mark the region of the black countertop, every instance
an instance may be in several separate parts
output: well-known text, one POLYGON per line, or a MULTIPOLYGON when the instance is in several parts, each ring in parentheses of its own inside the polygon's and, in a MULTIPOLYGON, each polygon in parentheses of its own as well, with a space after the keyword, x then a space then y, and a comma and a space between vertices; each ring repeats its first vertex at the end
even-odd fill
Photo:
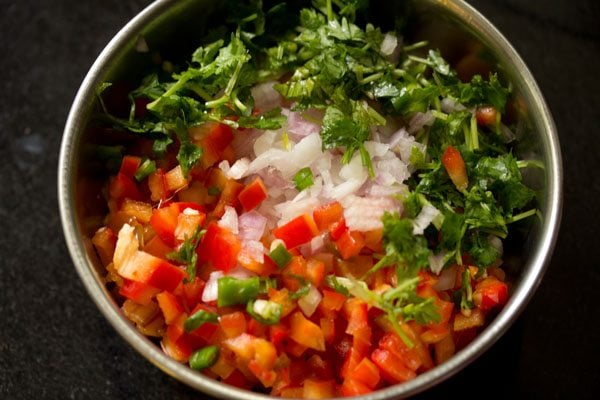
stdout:
MULTIPOLYGON (((98 53, 123 24, 150 2, 141 0, 76 1, 0 0, 0 149, 2 168, 0 187, 0 258, 0 398, 4 399, 191 398, 206 398, 159 371, 122 340, 97 310, 78 279, 66 248, 59 221, 56 188, 56 173, 59 145, 68 110, 80 83, 98 53)), ((524 313, 502 339, 468 368, 419 398, 594 398, 600 389, 600 340, 598 296, 600 289, 600 251, 596 233, 600 221, 599 141, 600 3, 595 0, 472 0, 472 4, 494 23, 514 45, 533 72, 555 117, 562 146, 565 174, 565 204, 562 228, 554 256, 541 286, 524 313)))

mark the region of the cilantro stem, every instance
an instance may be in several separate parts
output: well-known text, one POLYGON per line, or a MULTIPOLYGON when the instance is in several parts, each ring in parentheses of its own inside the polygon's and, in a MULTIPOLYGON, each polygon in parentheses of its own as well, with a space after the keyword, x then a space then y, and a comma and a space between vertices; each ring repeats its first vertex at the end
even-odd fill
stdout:
POLYGON ((220 106, 224 104, 229 100, 229 96, 225 95, 224 95, 219 98, 205 103, 206 108, 215 108, 220 106))
POLYGON ((538 214, 538 210, 536 209, 532 209, 527 211, 526 211, 507 219, 507 223, 513 223, 526 218, 530 217, 530 216, 538 214))
POLYGON ((389 311, 386 313, 388 320, 391 322, 393 327, 395 331, 402 340, 406 345, 409 349, 414 347, 414 343, 410 340, 402 328, 399 323, 397 317, 393 312, 389 311))
POLYGON ((476 150, 479 149, 478 130, 477 126, 477 122, 475 114, 473 113, 471 117, 470 125, 471 137, 472 150, 476 150))
POLYGON ((383 73, 382 72, 378 72, 369 76, 358 81, 359 84, 362 85, 375 81, 379 79, 383 76, 383 73))
POLYGON ((412 51, 426 46, 428 45, 428 41, 420 41, 403 47, 403 50, 406 52, 412 51))
POLYGON ((539 168, 540 169, 545 170, 545 166, 543 162, 539 160, 518 160, 517 163, 517 167, 521 169, 531 167, 539 168))
POLYGON ((332 5, 332 0, 327 0, 326 3, 327 19, 328 21, 332 21, 334 19, 332 5))

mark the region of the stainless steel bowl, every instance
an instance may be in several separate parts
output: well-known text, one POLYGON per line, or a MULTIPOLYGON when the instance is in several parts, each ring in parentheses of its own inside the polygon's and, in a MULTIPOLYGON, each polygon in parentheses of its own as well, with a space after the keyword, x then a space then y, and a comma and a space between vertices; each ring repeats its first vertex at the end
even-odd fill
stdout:
MULTIPOLYGON (((427 0, 372 2, 373 13, 383 18, 408 10, 412 16, 412 36, 428 39, 453 61, 474 56, 472 65, 497 70, 513 85, 518 112, 515 117, 522 129, 521 144, 518 151, 545 164, 544 171, 525 177, 539 192, 543 220, 536 223, 519 244, 508 263, 513 275, 514 284, 509 302, 483 332, 467 347, 443 364, 406 383, 389 387, 362 397, 366 399, 388 399, 414 395, 452 376, 489 348, 513 323, 533 294, 543 275, 558 233, 562 203, 562 166, 556 129, 547 106, 533 77, 514 49, 492 24, 462 0, 427 0)), ((151 362, 166 373, 195 389, 220 398, 266 399, 270 396, 240 390, 208 378, 171 359, 155 344, 138 332, 123 315, 102 281, 102 275, 90 241, 90 233, 97 225, 101 211, 93 204, 99 193, 90 182, 86 165, 85 144, 95 139, 87 128, 96 105, 95 88, 102 82, 125 78, 140 78, 146 65, 135 48, 140 37, 144 37, 150 48, 183 59, 189 55, 211 22, 219 19, 220 2, 205 0, 188 1, 174 0, 158 0, 143 11, 125 26, 106 47, 91 68, 77 94, 66 123, 60 155, 58 188, 62 223, 69 250, 78 273, 90 295, 100 310, 122 337, 151 362)))

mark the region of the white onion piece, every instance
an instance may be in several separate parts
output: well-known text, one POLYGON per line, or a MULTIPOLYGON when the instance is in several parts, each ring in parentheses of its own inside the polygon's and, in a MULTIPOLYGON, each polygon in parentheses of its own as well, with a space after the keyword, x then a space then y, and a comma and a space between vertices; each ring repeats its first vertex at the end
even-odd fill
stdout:
MULTIPOLYGON (((439 273, 439 278, 437 283, 432 287, 437 291, 444 291, 450 289, 454 287, 456 276, 456 267, 452 267, 444 270, 439 273)), ((442 256, 441 258, 443 258, 443 254, 442 256)))
POLYGON ((377 183, 386 186, 396 183, 402 183, 411 176, 407 166, 403 161, 396 157, 385 159, 375 162, 374 166, 377 172, 377 183), (380 182, 379 177, 380 175, 386 182, 380 182))
POLYGON ((294 112, 289 112, 288 119, 288 131, 296 136, 303 137, 320 132, 320 126, 317 124, 306 120, 300 113, 294 112))
POLYGON ((303 245, 299 248, 302 255, 307 258, 315 254, 320 252, 324 249, 325 245, 324 239, 322 235, 318 235, 313 238, 310 242, 303 245))
POLYGON ((238 219, 239 236, 242 241, 251 240, 259 240, 264 234, 265 229, 267 221, 267 218, 258 212, 254 210, 249 212, 242 214, 238 219))
POLYGON ((308 293, 300 298, 298 301, 298 305, 306 316, 307 317, 311 317, 316 310, 318 306, 322 299, 321 293, 316 289, 314 285, 311 284, 308 293))
POLYGON ((272 148, 274 143, 277 136, 277 131, 264 131, 260 136, 255 139, 253 147, 254 152, 257 157, 272 148))
POLYGON ((135 228, 126 223, 122 227, 119 232, 113 257, 114 268, 120 273, 129 260, 133 257, 138 250, 139 246, 139 242, 135 234, 135 228))
POLYGON ((502 257, 503 254, 503 244, 500 238, 494 235, 488 235, 488 240, 491 246, 495 248, 502 257))
POLYGON ((218 297, 218 279, 224 276, 222 271, 217 271, 210 273, 209 278, 206 283, 203 290, 202 297, 202 302, 207 302, 216 301, 218 297))
POLYGON ((413 235, 423 235, 424 231, 434 220, 434 219, 440 215, 440 211, 436 208, 429 204, 425 204, 422 208, 420 212, 417 216, 413 221, 413 235))
POLYGON ((241 249, 238 257, 245 257, 251 260, 258 261, 256 262, 263 263, 264 259, 265 250, 264 246, 260 241, 254 240, 243 241, 241 249))
POLYGON ((239 265, 234 268, 228 271, 226 275, 227 276, 233 277, 239 279, 245 279, 250 278, 255 276, 257 275, 253 272, 239 265))
POLYGON ((435 116, 430 111, 424 112, 426 113, 417 112, 414 114, 409 123, 408 132, 412 134, 416 133, 425 126, 431 126, 435 120, 435 116))
POLYGON ((233 233, 237 235, 239 233, 238 224, 238 216, 236 211, 234 207, 229 206, 225 206, 225 211, 223 215, 219 221, 218 220, 218 225, 229 230, 233 233))
POLYGON ((377 157, 381 157, 385 155, 390 149, 390 145, 389 144, 372 141, 365 141, 364 145, 369 154, 372 158, 377 157))
MULTIPOLYGON (((244 157, 239 159, 226 171, 221 168, 228 178, 234 179, 238 180, 244 176, 248 170, 250 165, 250 160, 244 157)), ((218 165, 221 167, 221 164, 227 162, 225 159, 223 162, 218 165)))
POLYGON ((382 228, 383 224, 381 219, 385 211, 391 212, 399 210, 398 204, 392 197, 359 197, 354 195, 350 195, 340 201, 344 209, 344 217, 348 228, 352 230, 367 231, 382 228))
POLYGON ((282 98, 281 94, 274 89, 273 86, 276 82, 274 81, 268 81, 263 83, 258 84, 251 88, 251 93, 255 101, 255 107, 263 112, 271 110, 276 107, 281 106, 282 98))

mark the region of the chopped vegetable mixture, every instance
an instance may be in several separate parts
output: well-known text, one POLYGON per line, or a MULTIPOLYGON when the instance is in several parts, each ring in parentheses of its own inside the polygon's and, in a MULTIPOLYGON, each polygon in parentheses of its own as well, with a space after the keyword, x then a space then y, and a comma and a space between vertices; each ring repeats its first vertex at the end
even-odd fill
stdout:
POLYGON ((106 281, 122 301, 122 311, 142 333, 155 338, 170 357, 227 384, 280 396, 312 398, 359 395, 409 380, 443 362, 469 343, 509 298, 509 287, 502 267, 503 243, 513 222, 536 215, 535 192, 523 184, 520 170, 530 165, 512 154, 514 135, 503 122, 511 92, 494 73, 462 81, 438 51, 424 42, 405 44, 400 30, 384 31, 364 21, 365 0, 315 0, 297 13, 284 3, 263 8, 261 0, 234 4, 228 14, 228 30, 215 30, 210 40, 195 51, 189 64, 177 67, 166 61, 126 96, 130 105, 129 113, 115 112, 114 97, 119 85, 104 84, 98 89, 105 128, 138 138, 124 146, 98 146, 97 153, 111 173, 105 192, 109 212, 91 240, 107 272, 106 281))

